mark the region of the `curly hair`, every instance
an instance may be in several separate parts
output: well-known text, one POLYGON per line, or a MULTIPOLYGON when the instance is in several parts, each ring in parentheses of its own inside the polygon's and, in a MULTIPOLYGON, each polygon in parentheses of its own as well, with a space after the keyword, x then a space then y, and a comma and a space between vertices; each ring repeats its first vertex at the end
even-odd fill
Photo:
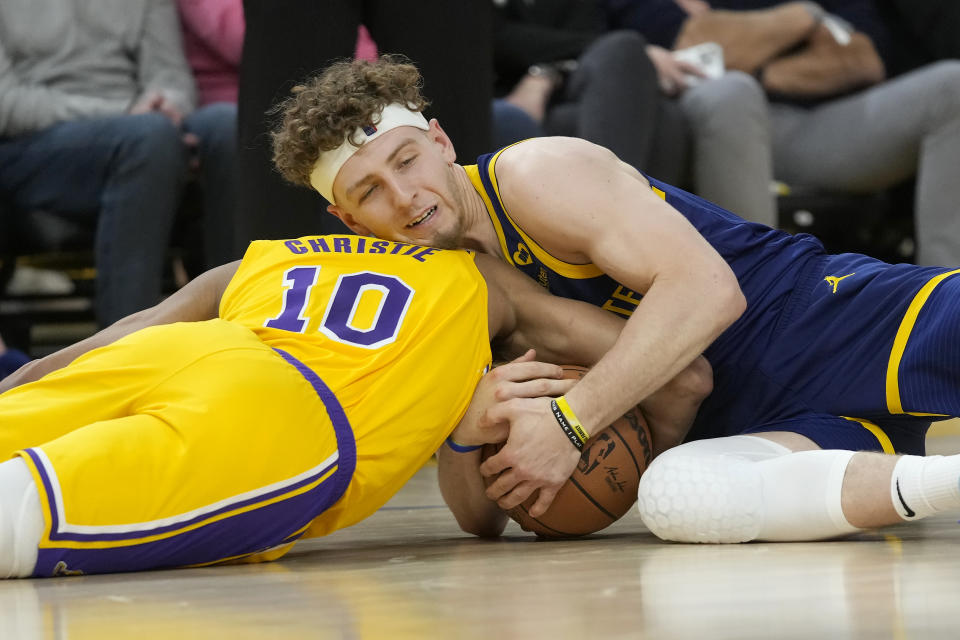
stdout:
POLYGON ((280 115, 280 122, 271 132, 274 165, 287 181, 303 186, 310 186, 310 174, 321 153, 337 148, 349 137, 353 136, 357 129, 372 124, 373 116, 390 103, 404 104, 412 110, 421 111, 430 103, 421 95, 422 79, 417 68, 404 56, 387 54, 372 62, 364 60, 344 60, 333 63, 321 73, 310 78, 303 84, 293 87, 290 96, 271 111, 280 115))

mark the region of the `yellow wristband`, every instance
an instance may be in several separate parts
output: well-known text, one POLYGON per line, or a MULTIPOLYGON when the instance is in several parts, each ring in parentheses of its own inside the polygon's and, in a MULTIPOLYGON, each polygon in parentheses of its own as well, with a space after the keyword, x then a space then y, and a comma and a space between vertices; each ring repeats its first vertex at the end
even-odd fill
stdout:
POLYGON ((564 396, 556 398, 557 406, 567 420, 570 426, 580 439, 585 442, 590 437, 580 421, 575 414, 564 396))

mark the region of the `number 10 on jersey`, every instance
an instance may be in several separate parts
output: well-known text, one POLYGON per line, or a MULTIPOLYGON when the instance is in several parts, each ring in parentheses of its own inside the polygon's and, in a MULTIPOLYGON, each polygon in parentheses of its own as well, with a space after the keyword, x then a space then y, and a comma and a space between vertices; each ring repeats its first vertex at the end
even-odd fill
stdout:
MULTIPOLYGON (((415 291, 396 276, 364 271, 341 275, 334 286, 326 305, 319 330, 330 338, 339 342, 369 349, 376 349, 395 341, 415 291), (364 327, 355 326, 357 311, 364 294, 379 295, 378 305, 368 326, 364 327)), ((304 332, 311 319, 304 315, 313 289, 317 282, 321 266, 299 266, 288 269, 284 274, 285 287, 282 308, 279 314, 263 323, 265 327, 300 333, 304 332)))

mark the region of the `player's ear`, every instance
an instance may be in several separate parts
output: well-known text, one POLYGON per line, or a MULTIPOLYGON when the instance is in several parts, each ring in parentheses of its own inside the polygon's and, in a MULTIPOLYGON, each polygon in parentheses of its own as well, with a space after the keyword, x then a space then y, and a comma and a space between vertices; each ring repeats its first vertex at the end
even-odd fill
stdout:
POLYGON ((350 229, 356 234, 361 235, 369 236, 373 235, 366 226, 356 221, 356 220, 353 216, 336 205, 331 204, 327 206, 327 211, 338 218, 350 229))
POLYGON ((441 152, 444 158, 448 163, 452 163, 456 161, 456 153, 452 142, 440 125, 436 118, 432 118, 429 122, 429 129, 426 133, 427 137, 441 148, 441 152))

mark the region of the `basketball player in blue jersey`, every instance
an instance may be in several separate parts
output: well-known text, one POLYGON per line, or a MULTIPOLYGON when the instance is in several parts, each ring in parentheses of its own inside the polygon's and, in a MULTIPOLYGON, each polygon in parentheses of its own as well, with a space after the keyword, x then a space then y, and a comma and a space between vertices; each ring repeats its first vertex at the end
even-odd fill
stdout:
MULTIPOLYGON (((661 537, 677 540, 716 541, 816 539, 960 508, 960 457, 924 458, 924 435, 930 421, 960 415, 960 270, 886 264, 862 255, 829 255, 811 235, 794 236, 747 221, 710 203, 637 172, 604 149, 575 138, 542 138, 524 141, 465 166, 457 165, 453 145, 436 120, 426 121, 416 68, 390 56, 375 62, 339 62, 298 88, 281 107, 284 118, 274 133, 275 164, 290 181, 315 189, 332 203, 328 210, 357 232, 404 242, 443 247, 465 247, 496 255, 554 293, 587 301, 628 320, 616 344, 579 383, 557 401, 523 398, 492 404, 480 423, 510 426, 506 446, 479 468, 495 478, 485 495, 509 509, 539 490, 531 515, 542 513, 575 466, 581 441, 705 355, 716 381, 690 432, 673 434, 691 441, 659 457, 641 481, 640 509, 648 526, 661 537), (706 487, 726 500, 699 500, 706 487)), ((460 478, 477 473, 466 460, 460 478)))
MULTIPOLYGON (((210 270, 154 308, 132 315, 84 341, 25 366, 0 384, 0 577, 41 577, 270 560, 283 556, 299 538, 321 536, 373 514, 439 448, 471 458, 481 442, 504 440, 506 430, 476 429, 469 407, 475 388, 483 406, 487 397, 541 397, 562 394, 570 385, 558 366, 535 361, 528 350, 502 372, 484 376, 491 360, 491 340, 507 355, 535 347, 544 359, 592 365, 614 342, 624 322, 584 303, 553 296, 492 257, 349 235, 252 242, 242 261, 210 270)), ((679 395, 688 422, 702 396, 679 395)), ((666 387, 662 401, 675 413, 678 400, 666 387)))

